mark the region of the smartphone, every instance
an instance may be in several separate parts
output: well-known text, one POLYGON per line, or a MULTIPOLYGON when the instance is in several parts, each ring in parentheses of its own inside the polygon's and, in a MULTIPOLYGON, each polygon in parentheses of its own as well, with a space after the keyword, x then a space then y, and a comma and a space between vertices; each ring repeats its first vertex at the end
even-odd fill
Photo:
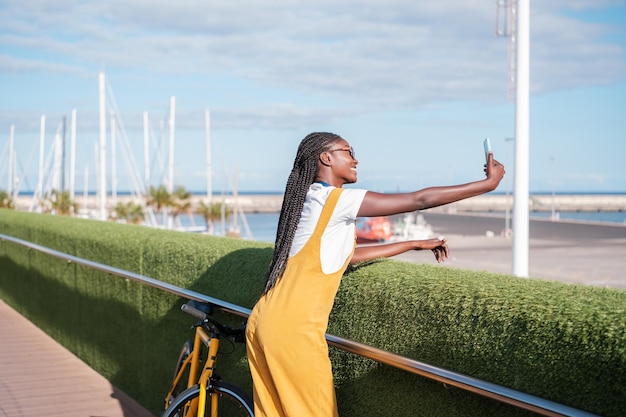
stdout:
POLYGON ((486 163, 488 162, 488 156, 491 151, 491 147, 490 140, 489 138, 485 138, 484 143, 484 148, 486 163))

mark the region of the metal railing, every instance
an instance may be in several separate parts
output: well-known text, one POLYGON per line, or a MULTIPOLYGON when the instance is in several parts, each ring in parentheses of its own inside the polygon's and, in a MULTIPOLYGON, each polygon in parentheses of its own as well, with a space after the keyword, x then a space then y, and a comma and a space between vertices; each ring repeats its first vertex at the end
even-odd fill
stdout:
MULTIPOLYGON (((329 345, 385 364, 418 375, 486 397, 491 399, 546 416, 561 416, 592 417, 597 415, 485 381, 428 364, 367 345, 330 334, 325 334, 329 345)), ((10 242, 80 265, 84 266, 123 278, 133 280, 185 298, 212 303, 225 312, 247 318, 252 310, 228 302, 170 284, 139 274, 84 259, 39 245, 34 243, 6 235, 0 233, 0 239, 10 242)))

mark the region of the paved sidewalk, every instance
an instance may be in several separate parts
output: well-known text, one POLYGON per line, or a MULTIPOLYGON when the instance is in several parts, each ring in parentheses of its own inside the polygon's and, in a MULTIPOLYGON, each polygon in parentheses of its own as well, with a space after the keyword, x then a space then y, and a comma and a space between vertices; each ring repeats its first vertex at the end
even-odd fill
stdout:
POLYGON ((122 392, 111 385, 108 381, 1 300, 0 302, 0 417, 152 417, 154 416, 122 392))

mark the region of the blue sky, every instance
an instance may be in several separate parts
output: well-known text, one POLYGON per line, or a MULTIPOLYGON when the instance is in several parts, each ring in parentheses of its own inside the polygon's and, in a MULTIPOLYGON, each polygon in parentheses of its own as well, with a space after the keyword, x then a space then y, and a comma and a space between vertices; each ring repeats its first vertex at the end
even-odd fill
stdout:
MULTIPOLYGON (((200 192, 206 189, 204 112, 211 111, 213 191, 231 190, 236 173, 239 191, 282 191, 299 141, 311 131, 330 131, 341 135, 355 147, 359 161, 359 186, 379 191, 406 191, 430 186, 472 181, 483 177, 482 138, 490 137, 496 158, 510 168, 499 192, 512 184, 513 137, 515 130, 515 105, 507 96, 507 39, 495 36, 496 12, 495 1, 455 0, 436 2, 354 0, 328 1, 244 0, 237 2, 111 0, 97 1, 32 0, 25 2, 0 0, 0 189, 7 189, 7 147, 11 124, 14 128, 21 191, 36 188, 40 117, 46 115, 46 156, 64 116, 69 120, 72 109, 77 109, 77 193, 83 191, 85 171, 89 172, 88 187, 95 190, 98 131, 98 73, 104 70, 110 90, 109 111, 114 97, 124 131, 117 133, 128 145, 136 162, 132 170, 122 154, 117 156, 118 190, 131 189, 129 174, 134 169, 143 180, 143 112, 148 111, 151 127, 152 184, 167 175, 158 165, 157 149, 166 150, 170 97, 176 97, 175 184, 200 192)), ((530 192, 626 192, 626 2, 601 0, 531 2, 530 192)))

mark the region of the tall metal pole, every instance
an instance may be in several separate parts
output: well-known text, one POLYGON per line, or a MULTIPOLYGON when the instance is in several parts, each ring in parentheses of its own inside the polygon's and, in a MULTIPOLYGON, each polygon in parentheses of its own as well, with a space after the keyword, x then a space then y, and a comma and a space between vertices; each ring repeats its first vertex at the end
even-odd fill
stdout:
POLYGON ((105 82, 105 76, 104 72, 99 72, 99 112, 100 134, 99 153, 98 151, 99 161, 98 189, 99 209, 99 216, 100 220, 107 220, 106 205, 107 192, 106 189, 106 105, 105 82))
MULTIPOLYGON (((510 217, 509 196, 509 191, 511 187, 510 176, 506 180, 506 188, 505 225, 504 237, 508 240, 511 236, 511 230, 510 217)), ((506 145, 507 149, 507 158, 506 163, 509 168, 513 168, 513 166, 508 164, 512 162, 511 157, 510 146, 509 148, 508 142, 514 142, 514 138, 505 138, 506 145)))
POLYGON ((529 22, 529 0, 517 0, 517 58, 515 140, 515 170, 513 232, 513 275, 527 278, 529 267, 529 138, 529 22))

